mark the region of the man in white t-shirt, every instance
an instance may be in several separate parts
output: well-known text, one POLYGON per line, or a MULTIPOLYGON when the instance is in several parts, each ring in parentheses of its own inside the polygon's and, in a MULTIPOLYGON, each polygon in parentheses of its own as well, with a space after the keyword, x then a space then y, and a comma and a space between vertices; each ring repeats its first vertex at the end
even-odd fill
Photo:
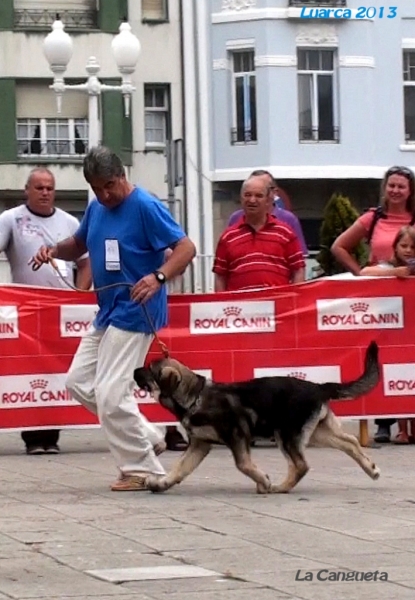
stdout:
MULTIPOLYGON (((47 264, 38 271, 33 271, 29 262, 42 245, 52 245, 73 235, 79 226, 78 220, 68 213, 54 206, 55 198, 55 180, 51 170, 40 167, 32 170, 28 178, 25 189, 26 203, 0 214, 0 250, 5 252, 10 265, 12 283, 68 289, 51 265, 47 264)), ((59 453, 59 430, 22 431, 22 438, 25 443, 27 454, 59 453)), ((56 260, 56 262, 62 275, 69 281, 81 289, 90 289, 92 281, 89 259, 85 254, 75 263, 56 260), (74 279, 74 267, 76 275, 74 279)))

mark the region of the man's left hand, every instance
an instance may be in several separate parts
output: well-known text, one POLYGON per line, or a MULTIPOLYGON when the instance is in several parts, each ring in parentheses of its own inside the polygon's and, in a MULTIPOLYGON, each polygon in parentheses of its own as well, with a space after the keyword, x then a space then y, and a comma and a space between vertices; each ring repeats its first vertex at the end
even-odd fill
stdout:
POLYGON ((135 284, 131 291, 131 299, 136 302, 140 303, 144 303, 148 301, 160 288, 160 284, 153 273, 144 277, 135 284))

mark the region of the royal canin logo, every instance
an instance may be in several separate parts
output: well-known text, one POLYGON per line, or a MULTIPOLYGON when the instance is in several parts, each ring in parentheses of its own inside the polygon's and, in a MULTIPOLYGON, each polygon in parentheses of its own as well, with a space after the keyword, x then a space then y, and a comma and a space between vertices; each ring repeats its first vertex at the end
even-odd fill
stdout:
POLYGON ((43 379, 37 379, 30 382, 30 386, 33 390, 38 389, 46 389, 48 385, 48 381, 43 379))
POLYGON ((350 307, 353 313, 356 313, 361 312, 365 313, 367 312, 369 308, 369 304, 362 302, 357 302, 359 303, 354 303, 350 305, 350 307))
POLYGON ((226 317, 230 317, 235 316, 233 317, 238 317, 241 315, 242 311, 242 309, 238 307, 234 306, 230 306, 223 309, 223 313, 224 313, 226 317))
POLYGON ((404 327, 403 306, 403 301, 402 297, 376 297, 374 298, 361 298, 352 300, 345 298, 325 300, 327 299, 317 300, 317 324, 318 330, 336 330, 340 331, 362 329, 400 329, 404 327))
POLYGON ((60 324, 61 337, 82 337, 89 330, 99 308, 95 305, 90 304, 86 305, 61 305, 60 324))
POLYGON ((292 365, 287 367, 276 367, 254 368, 254 378, 267 377, 272 377, 276 376, 281 377, 289 377, 298 379, 303 381, 307 381, 317 383, 324 383, 328 381, 341 383, 341 369, 339 365, 308 365, 298 365, 296 366, 292 365))
POLYGON ((0 377, 0 409, 17 408, 28 408, 32 406, 42 407, 79 405, 72 398, 69 391, 65 388, 66 374, 51 374, 47 376, 41 375, 22 375, 11 377, 0 377))
POLYGON ((384 396, 415 396, 415 362, 413 363, 383 364, 384 396))
POLYGON ((307 378, 306 374, 304 372, 300 372, 296 371, 291 373, 290 374, 289 372, 288 377, 290 377, 302 380, 306 380, 307 378))
POLYGON ((275 301, 242 301, 237 303, 216 302, 206 303, 192 303, 190 309, 190 330, 192 334, 238 333, 258 333, 273 332, 276 330, 275 307, 275 301))
POLYGON ((19 337, 18 316, 18 311, 17 306, 7 306, 3 305, 5 306, 0 306, 0 339, 15 339, 19 337))

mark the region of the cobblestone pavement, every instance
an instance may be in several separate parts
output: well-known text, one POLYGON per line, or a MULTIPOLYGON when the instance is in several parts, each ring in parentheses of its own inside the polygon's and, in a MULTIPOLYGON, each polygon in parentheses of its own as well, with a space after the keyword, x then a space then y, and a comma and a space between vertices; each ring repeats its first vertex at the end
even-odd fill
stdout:
MULTIPOLYGON (((390 445, 368 450, 382 471, 380 480, 373 482, 347 457, 334 451, 309 448, 307 453, 312 470, 290 495, 257 496, 251 482, 234 469, 228 449, 216 448, 196 472, 179 486, 164 494, 110 492, 109 485, 117 474, 100 430, 63 431, 61 437, 62 455, 25 457, 18 433, 3 433, 0 438, 0 600, 33 598, 47 600, 85 599, 158 600, 213 600, 346 599, 367 600, 415 599, 415 446, 402 447, 390 445), (333 573, 351 571, 388 573, 385 581, 349 581, 321 581, 333 573)), ((268 444, 253 450, 255 459, 276 481, 285 475, 285 462, 277 450, 268 444)), ((167 467, 177 460, 178 453, 166 452, 162 458, 167 467)))

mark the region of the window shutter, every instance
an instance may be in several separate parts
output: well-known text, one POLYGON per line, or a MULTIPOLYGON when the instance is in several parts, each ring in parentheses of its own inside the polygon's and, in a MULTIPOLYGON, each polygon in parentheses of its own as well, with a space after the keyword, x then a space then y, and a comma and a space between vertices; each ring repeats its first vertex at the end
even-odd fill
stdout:
MULTIPOLYGON (((129 118, 124 116, 124 102, 122 94, 119 92, 106 91, 101 96, 102 122, 102 143, 120 156, 124 164, 127 166, 132 166, 132 120, 131 109, 129 118)), ((105 83, 115 85, 119 84, 119 81, 109 80, 105 80, 105 83)))
POLYGON ((14 7, 13 0, 0 0, 0 30, 13 30, 14 24, 14 7))
POLYGON ((22 83, 18 82, 16 88, 16 110, 17 118, 88 118, 88 95, 80 91, 72 91, 68 94, 64 94, 62 100, 62 115, 58 114, 57 110, 56 99, 54 92, 50 90, 46 81, 40 83, 36 81, 32 81, 22 83))
POLYGON ((14 79, 10 79, 0 78, 0 94, 2 109, 0 121, 0 163, 13 163, 17 161, 16 119, 16 83, 14 79))
POLYGON ((142 20, 165 20, 167 16, 165 8, 166 0, 142 0, 142 20))
POLYGON ((99 29, 108 33, 118 33, 119 27, 124 18, 128 19, 128 0, 99 0, 98 23, 99 29))

